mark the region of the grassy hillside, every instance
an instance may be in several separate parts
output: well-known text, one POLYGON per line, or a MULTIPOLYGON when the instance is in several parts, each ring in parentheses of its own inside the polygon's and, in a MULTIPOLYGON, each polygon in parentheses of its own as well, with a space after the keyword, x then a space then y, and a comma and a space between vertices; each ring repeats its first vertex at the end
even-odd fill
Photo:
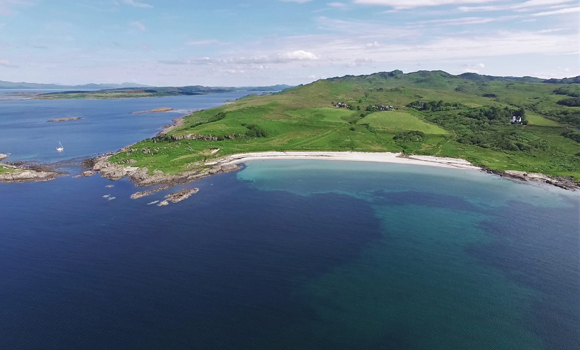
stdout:
POLYGON ((580 123, 580 107, 563 106, 557 103, 577 92, 574 85, 566 86, 553 84, 519 81, 515 78, 504 80, 477 77, 473 75, 455 76, 440 71, 405 74, 397 71, 356 77, 350 76, 319 81, 271 95, 245 97, 231 104, 195 113, 185 118, 183 126, 175 129, 164 137, 145 140, 133 146, 130 151, 117 154, 111 159, 123 163, 130 162, 150 170, 161 170, 169 174, 203 167, 206 161, 229 154, 260 151, 306 151, 323 150, 344 151, 399 152, 464 158, 476 164, 499 170, 520 170, 580 178, 580 133, 574 130, 580 123), (511 115, 523 115, 523 124, 511 125, 511 115), (393 105, 395 110, 378 112, 376 105, 393 105), (349 109, 333 107, 338 102, 349 104, 349 109))

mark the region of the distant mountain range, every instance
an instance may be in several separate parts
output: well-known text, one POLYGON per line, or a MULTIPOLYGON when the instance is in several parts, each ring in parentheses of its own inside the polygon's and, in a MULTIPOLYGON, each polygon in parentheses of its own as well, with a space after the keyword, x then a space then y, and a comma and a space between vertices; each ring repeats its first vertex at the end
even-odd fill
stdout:
POLYGON ((132 83, 112 84, 98 84, 70 85, 47 84, 37 83, 15 82, 1 81, 0 79, 0 89, 64 89, 87 90, 109 89, 126 88, 132 88, 147 87, 147 85, 137 84, 132 83))

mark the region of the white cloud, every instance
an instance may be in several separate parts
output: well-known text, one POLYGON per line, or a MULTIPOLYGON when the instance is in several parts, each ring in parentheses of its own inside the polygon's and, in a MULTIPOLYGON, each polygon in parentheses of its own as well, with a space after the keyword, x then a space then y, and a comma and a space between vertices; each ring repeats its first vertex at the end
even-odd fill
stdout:
POLYGON ((337 2, 330 2, 332 3, 327 3, 328 6, 333 7, 339 8, 343 8, 347 6, 345 3, 337 2))
POLYGON ((408 9, 422 7, 429 7, 445 5, 477 4, 493 2, 499 0, 355 0, 355 3, 359 4, 368 5, 375 5, 388 6, 398 10, 404 9, 408 9))
POLYGON ((145 31, 146 29, 144 25, 137 21, 135 21, 128 24, 142 31, 145 31))
POLYGON ((286 2, 290 2, 301 3, 305 3, 313 0, 281 0, 279 1, 286 2))
POLYGON ((556 15, 573 13, 580 12, 580 7, 573 7, 571 8, 566 8, 552 11, 542 12, 533 14, 531 15, 535 17, 539 16, 543 16, 556 15))
POLYGON ((0 60, 0 66, 2 66, 12 68, 17 68, 18 66, 11 64, 11 62, 7 60, 0 60))
MULTIPOLYGON (((479 24, 483 24, 501 20, 508 18, 503 17, 464 17, 462 18, 445 19, 414 22, 412 24, 421 25, 437 25, 444 26, 451 25, 449 26, 458 25, 479 24)), ((510 18, 514 18, 511 15, 510 18)))
POLYGON ((153 6, 145 3, 142 3, 137 0, 123 0, 124 3, 130 5, 134 7, 145 8, 153 8, 153 6))
POLYGON ((306 60, 318 60, 319 58, 314 54, 313 53, 302 50, 298 50, 296 51, 290 52, 283 54, 282 53, 279 57, 284 59, 291 60, 305 61, 306 60))
POLYGON ((462 12, 471 12, 494 11, 505 11, 509 10, 522 11, 527 11, 532 10, 539 7, 552 7, 558 5, 569 3, 576 0, 530 0, 522 3, 502 5, 484 6, 458 7, 458 10, 462 12))
POLYGON ((187 45, 196 46, 210 45, 215 44, 219 44, 220 42, 219 40, 211 39, 208 39, 204 40, 198 40, 190 41, 186 43, 187 45))
POLYGON ((207 57, 185 60, 168 60, 160 61, 161 63, 175 65, 248 65, 250 68, 262 70, 267 68, 266 64, 285 64, 295 62, 303 62, 320 60, 314 53, 300 50, 290 52, 257 56, 243 56, 224 58, 219 58, 215 59, 207 57))

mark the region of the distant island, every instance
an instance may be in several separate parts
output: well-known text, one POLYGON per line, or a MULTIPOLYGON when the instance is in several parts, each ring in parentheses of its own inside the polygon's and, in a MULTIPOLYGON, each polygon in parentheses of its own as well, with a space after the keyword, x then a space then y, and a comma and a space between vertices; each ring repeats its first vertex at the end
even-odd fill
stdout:
MULTIPOLYGON (((566 188, 577 188, 580 177, 580 108, 560 101, 580 96, 579 78, 542 80, 534 78, 495 77, 469 73, 456 76, 442 71, 422 71, 406 74, 398 70, 360 76, 347 76, 327 79, 263 96, 249 96, 223 106, 196 112, 182 119, 157 136, 126 147, 118 152, 95 159, 95 170, 107 177, 117 179, 128 176, 139 185, 186 181, 233 170, 237 167, 229 159, 237 154, 254 154, 275 150, 278 158, 290 152, 313 152, 312 156, 322 160, 326 151, 339 152, 331 157, 346 159, 340 152, 371 152, 393 163, 393 154, 403 158, 409 155, 442 157, 463 159, 491 173, 518 179, 546 182, 566 188)), ((433 162, 430 158, 422 162, 433 162)))
POLYGON ((95 100, 110 99, 145 98, 158 97, 181 96, 206 95, 209 94, 233 92, 240 91, 263 92, 278 92, 290 88, 288 85, 276 85, 272 86, 252 87, 216 87, 196 86, 174 87, 158 87, 136 88, 105 89, 93 91, 69 91, 38 94, 32 98, 44 100, 71 99, 91 99, 95 100))
POLYGON ((66 118, 61 118, 49 120, 46 122, 51 123, 65 122, 79 120, 84 119, 81 117, 70 117, 66 118))

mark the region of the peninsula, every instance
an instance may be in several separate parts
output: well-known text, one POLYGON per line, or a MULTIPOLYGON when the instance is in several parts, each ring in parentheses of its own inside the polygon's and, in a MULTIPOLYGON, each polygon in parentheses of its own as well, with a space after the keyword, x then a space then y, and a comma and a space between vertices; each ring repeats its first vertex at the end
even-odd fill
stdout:
POLYGON ((580 107, 557 103, 578 93, 580 88, 575 79, 545 81, 533 78, 493 77, 468 73, 457 76, 440 71, 423 71, 405 74, 399 70, 362 76, 348 76, 323 80, 274 94, 245 97, 224 106, 196 112, 176 122, 174 126, 156 136, 95 160, 95 169, 104 176, 116 179, 127 176, 140 185, 190 181, 214 174, 238 169, 233 158, 245 159, 256 158, 256 153, 270 152, 271 157, 312 157, 357 160, 351 155, 361 152, 374 155, 355 156, 366 161, 373 157, 379 161, 416 162, 432 165, 479 167, 504 176, 552 183, 567 188, 578 188, 574 179, 580 179, 580 132, 576 130, 580 123, 580 107), (436 157, 455 158, 453 161, 435 161, 436 157), (295 152, 315 152, 307 154, 295 152))

